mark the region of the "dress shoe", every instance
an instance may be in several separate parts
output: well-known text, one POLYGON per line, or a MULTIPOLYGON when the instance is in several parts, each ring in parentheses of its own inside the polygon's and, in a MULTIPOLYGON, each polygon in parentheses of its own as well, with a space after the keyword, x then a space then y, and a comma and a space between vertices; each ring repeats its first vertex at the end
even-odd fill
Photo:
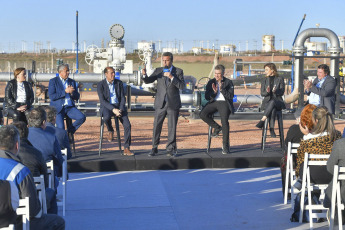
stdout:
POLYGON ((230 154, 230 150, 229 146, 223 146, 222 149, 222 154, 227 155, 225 154, 230 154))
POLYGON ((257 128, 263 128, 265 123, 265 121, 260 120, 256 125, 257 128))
POLYGON ((147 155, 150 157, 155 156, 158 154, 158 149, 156 148, 152 148, 151 152, 147 155))
POLYGON ((217 129, 216 127, 211 135, 212 137, 216 137, 221 133, 222 129, 222 127, 218 127, 217 129))
POLYGON ((272 138, 276 138, 276 136, 275 132, 273 128, 270 128, 270 135, 272 138))
POLYGON ((107 140, 110 142, 112 142, 114 133, 110 131, 109 130, 107 140))
POLYGON ((177 155, 177 150, 170 150, 168 151, 167 152, 167 156, 170 157, 176 157, 177 155))
POLYGON ((123 155, 128 156, 133 156, 134 154, 135 153, 131 152, 129 148, 125 148, 123 154, 123 155))

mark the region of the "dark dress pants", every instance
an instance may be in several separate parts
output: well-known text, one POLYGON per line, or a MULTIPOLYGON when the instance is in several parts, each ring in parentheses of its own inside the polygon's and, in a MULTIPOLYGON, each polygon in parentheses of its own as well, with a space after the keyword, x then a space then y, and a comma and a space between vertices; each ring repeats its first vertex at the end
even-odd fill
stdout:
POLYGON ((274 128, 276 116, 276 111, 282 110, 281 109, 281 105, 280 105, 282 102, 275 100, 270 100, 267 104, 264 112, 264 116, 266 116, 269 120, 270 128, 274 128))
POLYGON ((26 124, 28 123, 26 118, 26 114, 25 112, 21 112, 17 110, 15 110, 11 108, 7 108, 7 115, 8 113, 7 117, 12 117, 14 122, 18 121, 22 121, 26 123, 26 124))
POLYGON ((229 125, 228 118, 229 120, 230 111, 228 103, 225 101, 215 101, 206 105, 203 109, 200 114, 200 118, 210 126, 215 129, 221 128, 220 127, 220 125, 213 120, 212 116, 213 114, 218 111, 221 118, 222 129, 223 137, 223 147, 228 147, 229 145, 229 125))
POLYGON ((154 125, 153 130, 153 134, 152 147, 157 149, 160 142, 160 138, 162 127, 164 121, 166 116, 168 117, 168 139, 166 147, 166 149, 168 152, 177 150, 176 139, 176 132, 177 124, 179 113, 179 109, 180 108, 176 109, 169 108, 168 103, 164 103, 166 104, 161 108, 155 109, 154 125))
MULTIPOLYGON (((119 119, 123 126, 124 130, 124 139, 125 143, 124 144, 124 148, 129 148, 131 144, 131 125, 129 120, 127 111, 122 111, 122 115, 119 119)), ((111 123, 111 117, 116 115, 112 112, 112 111, 104 107, 103 110, 102 114, 104 122, 109 132, 114 132, 114 130, 111 123)))
POLYGON ((65 129, 64 119, 66 115, 71 119, 75 120, 71 127, 69 127, 67 131, 68 133, 72 133, 74 134, 79 127, 85 122, 86 118, 87 117, 74 106, 70 106, 72 107, 63 107, 61 111, 57 114, 56 119, 56 126, 59 128, 65 129))

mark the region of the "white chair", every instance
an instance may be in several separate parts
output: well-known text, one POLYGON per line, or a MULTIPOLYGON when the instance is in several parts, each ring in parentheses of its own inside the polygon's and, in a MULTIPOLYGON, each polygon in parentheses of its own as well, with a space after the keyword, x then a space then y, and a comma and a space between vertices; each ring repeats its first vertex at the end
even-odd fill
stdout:
POLYGON ((62 156, 64 160, 62 167, 62 176, 60 179, 60 181, 62 185, 62 201, 58 201, 57 204, 58 206, 62 206, 63 212, 63 216, 65 216, 66 200, 66 193, 67 177, 68 173, 67 166, 67 149, 63 149, 62 151, 61 149, 62 156))
POLYGON ((34 177, 34 181, 35 183, 38 196, 39 199, 41 204, 41 209, 39 213, 34 217, 39 218, 43 215, 41 214, 47 214, 46 194, 45 190, 44 175, 40 175, 40 177, 34 177))
POLYGON ((12 224, 11 224, 7 227, 0 228, 0 230, 15 230, 15 226, 12 224))
POLYGON ((343 230, 342 221, 342 210, 344 210, 344 204, 342 203, 341 196, 341 189, 340 184, 341 186, 341 181, 345 182, 345 167, 340 167, 337 165, 335 165, 334 168, 333 180, 332 193, 331 207, 330 214, 331 212, 330 219, 330 224, 329 229, 332 230, 334 227, 334 221, 336 209, 337 209, 338 215, 338 222, 339 230, 343 230))
POLYGON ((48 187, 55 190, 55 182, 54 165, 53 160, 50 161, 46 163, 47 167, 48 179, 49 183, 48 181, 48 187))
POLYGON ((309 218, 310 228, 313 228, 313 218, 327 218, 327 212, 328 208, 323 207, 323 202, 325 195, 325 190, 329 184, 312 184, 310 177, 310 166, 327 166, 327 161, 330 155, 316 154, 311 154, 305 153, 303 172, 302 183, 301 195, 300 208, 300 213, 299 222, 302 223, 304 209, 309 211, 309 218), (320 198, 319 197, 320 204, 312 204, 312 198, 311 191, 317 191, 318 189, 321 193, 320 198), (306 206, 304 203, 305 195, 306 191, 308 195, 308 203, 306 206), (317 210, 320 212, 313 212, 313 210, 317 210))
POLYGON ((297 150, 300 145, 299 143, 294 143, 288 142, 287 156, 286 167, 285 183, 284 196, 284 204, 287 204, 287 200, 289 192, 291 195, 291 202, 292 210, 294 207, 294 202, 296 195, 297 192, 293 186, 296 181, 296 177, 294 168, 293 167, 293 154, 296 154, 297 156, 297 150), (288 187, 290 183, 291 187, 290 190, 288 187))
POLYGON ((20 199, 19 202, 19 206, 16 211, 17 215, 22 215, 23 229, 24 230, 30 230, 30 216, 29 201, 29 197, 24 198, 26 199, 20 199))

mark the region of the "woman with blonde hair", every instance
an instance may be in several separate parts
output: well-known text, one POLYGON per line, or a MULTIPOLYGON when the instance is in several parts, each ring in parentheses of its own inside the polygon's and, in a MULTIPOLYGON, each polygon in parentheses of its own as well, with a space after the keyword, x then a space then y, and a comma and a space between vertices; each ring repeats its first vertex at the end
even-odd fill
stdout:
POLYGON ((270 118, 270 131, 271 137, 276 137, 274 130, 274 125, 275 121, 276 111, 281 111, 279 110, 285 109, 285 104, 282 98, 284 94, 285 90, 285 86, 284 79, 278 75, 276 67, 274 63, 267 63, 264 67, 266 76, 265 80, 261 83, 261 96, 264 97, 262 104, 261 109, 264 110, 264 115, 256 126, 259 128, 263 128, 266 119, 270 118))
MULTIPOLYGON (((332 115, 325 106, 317 107, 312 113, 312 121, 314 126, 308 135, 304 135, 303 139, 300 143, 297 153, 297 157, 296 176, 303 175, 303 169, 304 155, 306 152, 310 154, 322 154, 329 155, 333 146, 334 141, 341 138, 341 132, 335 129, 332 115)), ((327 172, 326 166, 315 166, 310 168, 310 173, 312 183, 328 184, 333 177, 327 172)))
POLYGON ((28 123, 26 118, 25 113, 30 110, 34 101, 34 96, 31 84, 26 81, 26 73, 25 68, 17 68, 14 72, 14 79, 10 80, 7 84, 5 91, 4 110, 8 117, 12 117, 14 121, 22 121, 28 123))

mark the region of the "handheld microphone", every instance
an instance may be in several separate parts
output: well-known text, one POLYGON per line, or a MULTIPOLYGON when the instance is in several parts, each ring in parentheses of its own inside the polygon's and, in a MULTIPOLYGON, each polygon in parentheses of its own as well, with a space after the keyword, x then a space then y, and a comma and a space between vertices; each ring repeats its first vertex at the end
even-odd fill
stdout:
POLYGON ((170 72, 170 70, 168 66, 165 66, 163 70, 164 74, 166 72, 170 72))

